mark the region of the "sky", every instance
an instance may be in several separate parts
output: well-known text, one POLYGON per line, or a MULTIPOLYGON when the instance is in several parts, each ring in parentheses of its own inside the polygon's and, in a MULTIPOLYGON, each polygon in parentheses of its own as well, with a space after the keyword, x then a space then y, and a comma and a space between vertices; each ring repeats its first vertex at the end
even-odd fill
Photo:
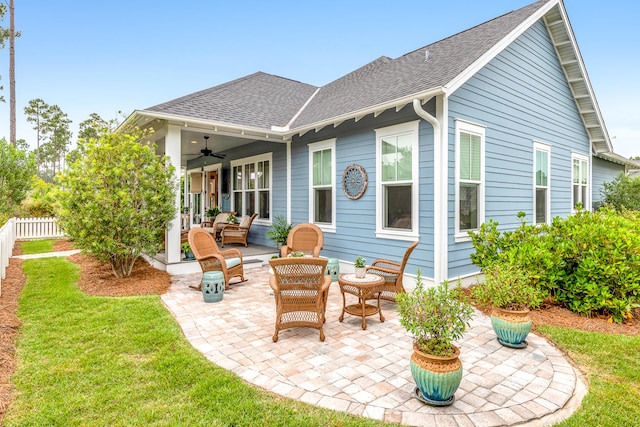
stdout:
MULTIPOLYGON (((79 124, 95 112, 105 119, 120 119, 138 109, 142 109, 260 71, 318 86, 322 86, 382 56, 394 58, 526 5, 535 0, 401 0, 393 1, 367 0, 185 0, 181 1, 143 0, 79 1, 75 0, 15 0, 15 26, 23 35, 16 40, 16 94, 17 138, 26 140, 34 149, 36 133, 25 119, 24 108, 31 99, 40 98, 50 105, 57 104, 72 121, 73 141, 77 138, 79 124)), ((640 2, 629 0, 565 0, 565 6, 599 106, 616 153, 626 157, 640 155, 640 25, 640 2)), ((9 44, 0 53, 0 74, 6 103, 0 103, 0 136, 9 139, 9 44)), ((9 26, 7 16, 2 26, 9 26)))

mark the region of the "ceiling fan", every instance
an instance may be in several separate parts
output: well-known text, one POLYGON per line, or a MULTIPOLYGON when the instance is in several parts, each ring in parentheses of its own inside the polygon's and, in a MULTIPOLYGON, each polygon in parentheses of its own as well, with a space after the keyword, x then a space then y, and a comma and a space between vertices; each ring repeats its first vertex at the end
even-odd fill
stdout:
POLYGON ((196 158, 205 157, 214 157, 220 159, 226 158, 224 154, 218 154, 214 153, 211 149, 208 149, 208 141, 209 137, 210 136, 206 135, 204 136, 205 142, 205 148, 200 150, 201 154, 201 155, 196 158))

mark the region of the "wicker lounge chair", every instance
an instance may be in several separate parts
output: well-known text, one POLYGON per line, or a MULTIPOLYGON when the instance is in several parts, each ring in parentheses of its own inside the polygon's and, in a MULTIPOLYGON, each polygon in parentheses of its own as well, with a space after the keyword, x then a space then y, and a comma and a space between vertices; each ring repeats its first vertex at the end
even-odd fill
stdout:
POLYGON ((371 265, 367 267, 366 272, 380 275, 384 277, 386 281, 386 285, 381 294, 380 298, 383 299, 396 302, 396 294, 405 292, 402 281, 405 267, 412 252, 418 244, 418 242, 414 242, 407 249, 401 262, 378 258, 371 265))
POLYGON ((281 247, 281 257, 286 257, 293 252, 301 252, 314 257, 319 257, 321 249, 323 248, 324 238, 322 230, 314 224, 306 223, 299 224, 292 228, 288 235, 287 244, 281 247))
POLYGON ((331 283, 331 276, 325 274, 327 259, 314 258, 290 257, 269 260, 274 273, 270 280, 270 285, 273 290, 276 304, 276 315, 275 332, 272 338, 277 343, 279 330, 297 327, 309 327, 319 329, 320 333, 320 342, 325 340, 323 325, 325 321, 325 312, 329 288, 331 283))
POLYGON ((247 240, 251 225, 253 221, 259 214, 255 213, 250 216, 245 215, 239 224, 228 224, 223 227, 221 233, 221 246, 223 247, 229 243, 241 243, 247 248, 248 244, 247 240))
MULTIPOLYGON (((240 277, 240 282, 245 282, 242 259, 242 253, 237 249, 230 249, 221 251, 212 235, 206 231, 200 228, 194 228, 189 231, 188 240, 191 248, 203 272, 214 271, 220 271, 224 274, 225 288, 229 288, 231 278, 240 277)), ((201 286, 193 287, 199 290, 201 286)))
POLYGON ((236 215, 236 212, 230 212, 221 212, 215 217, 213 221, 206 221, 201 224, 201 227, 213 235, 216 240, 220 238, 220 234, 223 227, 228 224, 228 219, 229 215, 236 215))

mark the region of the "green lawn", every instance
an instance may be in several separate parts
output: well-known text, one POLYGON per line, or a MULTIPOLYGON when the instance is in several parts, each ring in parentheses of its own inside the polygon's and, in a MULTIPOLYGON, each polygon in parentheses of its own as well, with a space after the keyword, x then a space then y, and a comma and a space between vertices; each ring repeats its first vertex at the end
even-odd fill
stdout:
POLYGON ((86 296, 75 287, 79 276, 77 266, 63 258, 29 259, 22 264, 28 279, 19 302, 19 316, 23 323, 18 345, 18 368, 12 379, 16 387, 17 395, 4 420, 5 426, 107 426, 191 425, 216 426, 378 426, 382 423, 316 407, 276 396, 246 384, 240 377, 212 364, 186 341, 176 323, 157 296, 115 298, 86 296))
MULTIPOLYGON (((78 268, 64 258, 29 259, 22 264, 28 280, 20 299, 18 314, 23 323, 18 343, 18 368, 12 379, 18 393, 4 420, 5 426, 80 425, 116 425, 297 426, 379 426, 387 424, 319 408, 273 395, 247 384, 237 376, 209 362, 186 341, 177 324, 157 296, 115 298, 86 296, 76 288, 78 268)), ((578 412, 559 426, 623 426, 640 425, 640 338, 584 332, 554 327, 541 327, 543 332, 571 355, 586 374, 590 383, 588 394, 578 412)))

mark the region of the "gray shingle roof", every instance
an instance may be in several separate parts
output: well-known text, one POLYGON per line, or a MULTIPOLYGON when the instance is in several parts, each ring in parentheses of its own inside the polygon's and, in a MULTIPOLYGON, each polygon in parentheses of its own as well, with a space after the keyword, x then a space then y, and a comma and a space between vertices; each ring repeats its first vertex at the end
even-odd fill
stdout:
POLYGON ((446 85, 545 4, 549 0, 542 0, 394 59, 382 57, 322 87, 303 110, 304 105, 316 91, 317 87, 288 79, 260 72, 151 107, 145 111, 168 113, 179 116, 270 130, 272 126, 285 126, 295 117, 291 129, 300 128, 423 92, 446 85), (429 59, 425 61, 425 50, 429 50, 429 59))
POLYGON ((396 59, 381 58, 323 87, 296 120, 292 127, 301 127, 369 107, 446 85, 548 1, 543 0, 499 17, 467 30, 404 55, 396 59), (429 59, 425 61, 425 50, 429 50, 429 59))
POLYGON ((207 89, 172 100, 146 109, 147 111, 167 113, 184 117, 194 118, 255 128, 270 129, 272 125, 285 126, 317 89, 315 86, 260 72, 253 74, 207 89))

